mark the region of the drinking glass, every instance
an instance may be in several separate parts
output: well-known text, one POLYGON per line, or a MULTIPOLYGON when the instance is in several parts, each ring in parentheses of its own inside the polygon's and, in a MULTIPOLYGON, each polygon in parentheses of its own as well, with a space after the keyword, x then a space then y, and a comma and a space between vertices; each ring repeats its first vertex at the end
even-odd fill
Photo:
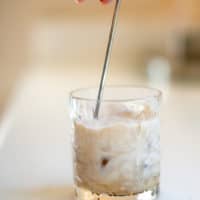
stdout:
POLYGON ((159 90, 145 87, 121 86, 115 86, 111 87, 105 87, 103 93, 103 98, 100 104, 99 117, 94 119, 94 113, 96 104, 96 100, 98 92, 98 88, 93 88, 79 89, 71 92, 70 97, 71 118, 73 122, 73 142, 72 140, 73 156, 74 180, 77 200, 107 200, 111 199, 132 200, 152 200, 158 198, 160 171, 160 125, 159 114, 161 98, 161 93, 159 90))

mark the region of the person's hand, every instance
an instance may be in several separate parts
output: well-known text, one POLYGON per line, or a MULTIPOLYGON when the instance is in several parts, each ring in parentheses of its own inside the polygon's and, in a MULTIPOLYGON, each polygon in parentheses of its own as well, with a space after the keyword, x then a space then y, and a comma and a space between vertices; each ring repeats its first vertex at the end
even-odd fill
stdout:
MULTIPOLYGON (((113 0, 99 0, 101 3, 106 4, 112 1, 113 0)), ((79 3, 81 3, 85 1, 86 0, 75 0, 79 3)))

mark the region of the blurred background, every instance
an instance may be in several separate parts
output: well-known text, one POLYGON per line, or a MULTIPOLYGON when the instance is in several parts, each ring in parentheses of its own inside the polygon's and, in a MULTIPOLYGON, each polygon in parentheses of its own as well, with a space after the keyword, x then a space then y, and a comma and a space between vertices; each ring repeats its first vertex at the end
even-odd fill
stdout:
MULTIPOLYGON (((0 188, 2 199, 26 199, 30 198, 37 199, 60 199, 66 197, 67 185, 72 185, 72 171, 70 145, 70 133, 69 106, 67 101, 69 91, 76 88, 98 85, 102 68, 113 8, 113 4, 103 6, 95 0, 89 0, 79 6, 71 0, 0 0, 0 7, 0 188)), ((199 159, 195 159, 200 154, 199 141, 200 93, 200 0, 137 0, 131 1, 123 0, 113 49, 112 58, 107 79, 107 85, 119 84, 142 85, 151 86, 161 89, 164 95, 161 119, 163 123, 162 129, 164 182, 169 191, 178 186, 180 191, 190 188, 187 198, 192 198, 198 189, 195 183, 196 170, 200 167, 199 159), (187 177, 187 182, 180 181, 183 177, 187 177)))

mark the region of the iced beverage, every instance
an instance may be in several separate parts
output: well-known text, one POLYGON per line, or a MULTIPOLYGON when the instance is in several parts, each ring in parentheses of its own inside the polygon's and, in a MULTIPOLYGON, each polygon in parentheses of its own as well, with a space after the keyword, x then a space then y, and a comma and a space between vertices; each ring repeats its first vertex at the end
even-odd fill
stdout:
POLYGON ((104 99, 101 104, 99 119, 94 119, 93 114, 95 106, 95 97, 96 89, 90 89, 72 93, 71 99, 73 126, 73 147, 74 169, 74 179, 76 187, 77 200, 116 199, 149 200, 156 199, 159 186, 160 168, 160 137, 159 106, 161 94, 158 90, 143 88, 138 88, 124 87, 118 88, 114 87, 105 89, 104 99))

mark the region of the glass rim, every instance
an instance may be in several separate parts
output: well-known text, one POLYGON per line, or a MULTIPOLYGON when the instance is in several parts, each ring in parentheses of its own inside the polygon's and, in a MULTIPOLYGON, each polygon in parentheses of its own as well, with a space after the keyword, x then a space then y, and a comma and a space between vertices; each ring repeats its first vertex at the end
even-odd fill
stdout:
MULTIPOLYGON (((103 88, 112 89, 112 88, 117 89, 117 88, 120 89, 126 88, 133 89, 143 89, 147 90, 152 91, 152 94, 150 95, 144 95, 144 97, 129 98, 123 99, 104 99, 103 97, 102 102, 123 102, 138 101, 147 100, 157 98, 159 101, 162 97, 162 91, 158 89, 152 87, 136 85, 108 85, 103 88)), ((93 87, 78 88, 74 90, 72 90, 69 94, 70 99, 73 99, 81 101, 86 101, 93 102, 97 101, 97 97, 93 98, 85 97, 81 97, 81 95, 76 94, 83 91, 88 91, 93 89, 98 91, 98 87, 92 86, 93 87)))

